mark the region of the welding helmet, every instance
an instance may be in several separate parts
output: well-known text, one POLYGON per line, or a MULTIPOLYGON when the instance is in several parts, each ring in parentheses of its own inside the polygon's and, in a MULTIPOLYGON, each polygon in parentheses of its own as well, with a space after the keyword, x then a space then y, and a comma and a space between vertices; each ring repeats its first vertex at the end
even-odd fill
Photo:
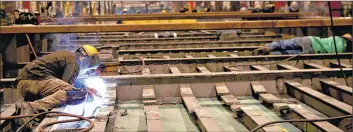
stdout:
POLYGON ((99 67, 100 63, 98 52, 98 50, 94 47, 90 45, 83 45, 78 48, 76 52, 80 52, 83 57, 83 58, 80 63, 80 73, 86 73, 88 71, 97 69, 99 67))

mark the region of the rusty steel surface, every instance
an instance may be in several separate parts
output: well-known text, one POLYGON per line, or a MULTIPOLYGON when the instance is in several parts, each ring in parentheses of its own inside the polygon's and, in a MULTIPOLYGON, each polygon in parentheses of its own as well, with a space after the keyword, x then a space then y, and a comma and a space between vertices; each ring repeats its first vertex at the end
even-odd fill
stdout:
MULTIPOLYGON (((158 130, 167 131, 173 129, 172 124, 177 123, 175 118, 183 118, 180 122, 184 122, 184 120, 190 120, 196 122, 195 126, 201 130, 218 130, 231 131, 230 127, 221 127, 224 126, 234 126, 234 121, 242 120, 242 122, 236 122, 238 127, 234 130, 238 130, 237 128, 243 128, 242 131, 251 129, 259 125, 269 121, 275 121, 285 119, 295 119, 298 117, 288 116, 284 118, 282 113, 272 108, 272 105, 266 105, 266 103, 279 103, 273 100, 280 100, 281 105, 288 105, 288 109, 293 109, 298 115, 298 110, 304 111, 307 115, 300 118, 323 118, 323 115, 332 116, 338 112, 349 113, 351 109, 351 105, 346 104, 322 94, 316 90, 315 84, 320 82, 315 81, 318 77, 338 81, 342 78, 339 68, 330 68, 330 67, 319 69, 315 68, 284 70, 273 69, 264 71, 257 69, 250 69, 238 71, 224 72, 212 72, 205 66, 203 70, 196 73, 185 73, 178 71, 179 67, 173 66, 173 73, 163 74, 155 74, 149 70, 141 75, 123 75, 99 76, 108 83, 112 83, 117 84, 112 92, 115 93, 113 101, 116 105, 120 105, 125 101, 140 100, 145 99, 143 103, 131 104, 130 107, 121 107, 111 108, 114 112, 116 116, 111 118, 107 121, 95 121, 96 125, 95 130, 105 130, 120 123, 119 127, 115 127, 114 130, 137 131, 141 129, 135 130, 127 129, 133 127, 138 127, 126 123, 136 119, 143 126, 142 130, 158 130), (290 92, 295 91, 295 93, 288 93, 292 97, 281 96, 277 94, 283 94, 276 90, 276 83, 280 77, 287 80, 296 81, 298 84, 292 84, 292 88, 286 89, 290 92), (177 110, 182 109, 188 118, 184 118, 175 112, 170 116, 173 107, 181 103, 182 105, 177 110), (253 85, 261 86, 263 89, 260 94, 261 98, 256 98, 256 93, 251 93, 251 89, 255 89, 253 85), (220 110, 228 111, 229 107, 233 111, 226 114, 219 113, 220 110), (209 100, 215 98, 217 103, 206 102, 203 100, 209 100), (120 113, 127 109, 127 116, 120 116, 120 113), (166 103, 171 103, 174 105, 168 105, 168 109, 161 107, 166 103), (219 91, 220 87, 228 89, 226 93, 219 91), (216 97, 219 92, 223 98, 217 99, 216 97), (304 89, 310 89, 310 92, 301 91, 304 89), (308 80, 313 84, 304 84, 308 80), (166 115, 162 112, 164 111, 169 113, 166 115), (182 101, 176 101, 175 97, 182 101), (296 98, 299 100, 294 100, 290 98, 296 98), (306 98, 299 98, 304 95, 306 98), (141 111, 138 114, 136 110, 141 111)), ((285 129, 289 131, 308 130, 308 129, 293 123, 287 123, 284 125, 271 125, 262 129, 268 131, 285 129)), ((309 126, 310 130, 343 130, 342 126, 346 124, 342 121, 332 125, 328 122, 324 125, 319 125, 309 126)), ((323 59, 330 59, 328 54, 304 55, 301 57, 308 57, 310 62, 314 63, 318 62, 311 57, 323 57, 323 59)), ((352 72, 351 68, 343 68, 343 72, 351 78, 352 72)), ((270 58, 275 56, 251 56, 255 58, 270 58)), ((340 58, 352 58, 347 55, 350 53, 344 53, 345 57, 340 58)), ((182 130, 179 125, 176 130, 182 130)), ((48 122, 50 117, 43 121, 48 122)), ((152 66, 147 68, 152 70, 152 66)), ((300 60, 304 58, 296 58, 300 60)))
MULTIPOLYGON (((145 61, 146 63, 165 62, 170 62, 183 63, 183 60, 185 63, 192 62, 206 62, 204 63, 211 62, 224 62, 228 61, 241 62, 247 62, 252 63, 250 62, 265 61, 263 62, 269 61, 267 62, 274 61, 280 61, 290 57, 296 56, 294 55, 267 55, 265 56, 247 56, 227 57, 220 57, 212 58, 208 57, 188 58, 171 58, 169 59, 157 58, 146 59, 145 61)), ((332 59, 336 59, 335 58, 334 54, 303 54, 299 56, 290 60, 291 61, 296 61, 303 60, 301 61, 308 60, 322 60, 326 59, 328 60, 332 59)), ((339 57, 342 59, 352 59, 351 53, 339 53, 339 57)), ((137 63, 141 62, 140 60, 136 59, 128 59, 130 60, 125 60, 119 61, 122 63, 137 63)))
POLYGON ((127 20, 155 20, 176 19, 210 19, 231 18, 282 18, 291 17, 293 18, 310 15, 307 13, 264 13, 232 12, 223 12, 215 13, 209 12, 211 13, 192 13, 180 14, 182 13, 176 14, 143 14, 115 15, 91 16, 85 16, 69 18, 55 18, 51 19, 47 18, 41 18, 41 22, 53 22, 53 21, 65 23, 79 22, 98 21, 106 21, 127 20))
MULTIPOLYGON (((215 35, 211 35, 213 36, 197 36, 177 37, 164 37, 156 38, 152 37, 148 38, 114 38, 116 37, 108 38, 102 38, 96 39, 98 38, 90 39, 81 39, 83 38, 71 39, 68 41, 71 43, 88 43, 86 42, 93 43, 105 43, 103 44, 110 43, 122 43, 127 44, 131 42, 139 42, 137 41, 145 42, 152 41, 156 43, 159 42, 171 42, 169 41, 191 42, 196 40, 198 41, 211 40, 215 40, 219 39, 219 37, 215 35)), ((254 39, 258 40, 263 38, 268 39, 278 39, 283 37, 280 35, 241 35, 236 38, 236 39, 241 40, 254 40, 254 39)))
MULTIPOLYGON (((171 31, 182 30, 194 30, 217 29, 233 29, 235 28, 240 29, 255 28, 253 29, 262 28, 284 28, 307 27, 322 27, 331 26, 330 19, 302 19, 298 20, 274 20, 252 21, 242 21, 220 22, 206 22, 192 23, 170 24, 123 24, 119 25, 115 24, 108 24, 86 25, 50 25, 28 26, 1 26, 0 32, 4 34, 25 33, 58 33, 93 32, 113 32, 136 31, 163 31, 167 30, 171 31)), ((336 26, 352 26, 352 18, 334 18, 333 21, 336 26)))
MULTIPOLYGON (((267 43, 270 43, 277 39, 265 39, 253 40, 249 39, 247 40, 239 39, 241 40, 223 41, 201 41, 203 40, 197 41, 185 41, 173 42, 141 42, 121 43, 112 42, 114 43, 106 43, 92 44, 92 45, 100 48, 119 47, 120 50, 126 50, 147 49, 161 49, 182 48, 201 48, 199 47, 207 48, 222 47, 253 46, 258 46, 263 45, 267 43)), ((57 45, 57 47, 61 50, 68 50, 74 48, 76 48, 80 46, 80 44, 72 44, 70 45, 57 45)))
MULTIPOLYGON (((154 37, 154 33, 149 33, 151 34, 137 34, 129 35, 131 34, 127 35, 118 35, 112 34, 114 35, 100 34, 90 34, 80 35, 80 34, 76 37, 71 37, 74 38, 86 38, 84 39, 93 38, 99 38, 97 37, 102 38, 149 38, 154 37)), ((217 35, 214 33, 176 33, 177 37, 181 37, 196 36, 212 36, 217 35)), ((160 34, 158 33, 158 35, 162 35, 160 34)), ((173 35, 172 33, 171 36, 173 35)))
POLYGON ((72 39, 68 41, 74 43, 81 42, 117 42, 124 41, 122 42, 137 41, 158 41, 175 40, 184 40, 182 41, 191 40, 205 40, 203 39, 210 40, 214 40, 218 38, 217 36, 200 36, 196 37, 182 37, 172 38, 174 37, 166 38, 129 38, 119 39, 113 38, 107 39, 109 38, 93 39, 72 39))
POLYGON ((165 49, 152 49, 128 50, 119 50, 119 54, 124 54, 145 53, 150 53, 167 52, 171 53, 174 52, 190 52, 195 51, 193 52, 213 51, 227 51, 244 50, 252 50, 262 47, 260 46, 247 46, 242 47, 238 46, 240 47, 216 47, 211 49, 209 48, 183 48, 165 49))
MULTIPOLYGON (((209 81, 215 79, 219 80, 221 78, 227 78, 231 80, 237 80, 237 76, 239 79, 239 81, 244 81, 249 78, 242 78, 252 76, 255 80, 257 75, 258 79, 263 78, 270 77, 270 78, 288 75, 293 75, 291 76, 300 75, 308 75, 319 74, 317 73, 332 75, 336 74, 340 74, 340 68, 331 68, 327 69, 310 69, 290 70, 282 70, 260 71, 243 71, 223 72, 201 73, 183 73, 175 75, 176 74, 166 74, 140 75, 123 75, 117 76, 119 75, 98 76, 100 77, 108 82, 127 85, 133 83, 136 85, 139 84, 151 84, 157 81, 158 83, 167 82, 175 82, 184 83, 182 82, 188 83, 197 82, 207 78, 208 79, 203 81, 209 81)), ((344 68, 343 71, 348 75, 352 73, 352 70, 349 68, 344 68)))

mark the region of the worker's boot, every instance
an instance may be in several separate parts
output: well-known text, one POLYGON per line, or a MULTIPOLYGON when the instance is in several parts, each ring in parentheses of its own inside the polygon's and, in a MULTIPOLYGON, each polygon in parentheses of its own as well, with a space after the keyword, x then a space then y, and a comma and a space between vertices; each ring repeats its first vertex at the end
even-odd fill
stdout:
MULTIPOLYGON (((39 113, 37 109, 32 106, 31 105, 30 103, 21 101, 19 101, 15 103, 16 109, 16 115, 24 115, 35 114, 39 113)), ((38 120, 40 119, 34 119, 36 120, 32 121, 21 130, 23 131, 30 131, 38 124, 38 120)), ((24 117, 26 118, 21 118, 18 120, 19 124, 19 125, 23 125, 24 123, 28 122, 31 117, 24 117)))

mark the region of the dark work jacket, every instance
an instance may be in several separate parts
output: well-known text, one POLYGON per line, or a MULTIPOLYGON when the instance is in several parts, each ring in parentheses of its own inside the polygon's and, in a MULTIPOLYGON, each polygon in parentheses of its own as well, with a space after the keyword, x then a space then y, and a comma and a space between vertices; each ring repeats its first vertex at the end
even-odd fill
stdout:
POLYGON ((19 80, 42 80, 46 79, 57 78, 69 83, 69 84, 73 84, 76 79, 76 78, 79 73, 79 65, 76 58, 75 54, 71 52, 67 51, 59 51, 48 55, 44 56, 33 61, 26 65, 24 68, 20 69, 19 73, 16 79, 19 80))

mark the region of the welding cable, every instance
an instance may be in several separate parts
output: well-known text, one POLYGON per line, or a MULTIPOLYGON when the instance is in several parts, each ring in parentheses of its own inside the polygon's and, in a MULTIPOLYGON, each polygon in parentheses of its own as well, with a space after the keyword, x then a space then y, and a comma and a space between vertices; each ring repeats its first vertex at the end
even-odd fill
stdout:
MULTIPOLYGON (((32 115, 32 118, 31 118, 16 130, 16 132, 20 132, 23 128, 31 122, 31 121, 40 116, 45 115, 52 113, 57 113, 50 116, 69 116, 79 118, 78 120, 85 120, 89 122, 91 124, 88 127, 80 131, 83 132, 87 132, 93 128, 94 124, 92 120, 91 120, 87 117, 82 116, 68 113, 56 111, 46 111, 48 112, 44 112, 37 114, 22 115, 16 116, 5 117, 1 117, 0 120, 7 119, 13 119, 20 118, 31 117, 32 115)), ((61 121, 53 122, 54 124, 67 122, 71 122, 71 120, 63 120, 61 121)), ((47 126, 50 126, 46 124, 44 124, 47 126)))
MULTIPOLYGON (((45 128, 46 128, 52 125, 61 123, 74 122, 82 120, 83 119, 69 119, 67 120, 63 120, 57 121, 46 123, 39 127, 39 131, 41 132, 45 132, 45 128)), ((88 117, 85 118, 92 119, 96 117, 93 116, 90 116, 88 117)), ((87 132, 83 130, 82 130, 79 132, 87 132)), ((93 124, 93 122, 90 120, 88 120, 92 122, 91 124, 93 124)), ((88 129, 87 131, 89 131, 88 129)))
POLYGON ((32 51, 36 59, 38 59, 38 57, 34 49, 30 39, 28 35, 29 34, 25 34, 26 37, 32 51))
POLYGON ((145 67, 145 62, 143 58, 144 57, 140 57, 136 56, 132 59, 136 58, 140 59, 142 64, 142 65, 141 69, 134 71, 130 71, 124 66, 120 63, 119 65, 120 65, 128 72, 118 72, 120 73, 127 74, 127 73, 131 74, 134 73, 138 73, 142 72, 145 67))
POLYGON ((345 116, 340 116, 328 118, 314 119, 303 119, 287 120, 274 121, 268 122, 266 123, 258 126, 250 131, 250 132, 254 132, 268 125, 278 123, 293 122, 319 122, 326 121, 335 120, 348 118, 352 118, 352 115, 343 115, 345 116))
POLYGON ((282 62, 291 60, 302 55, 304 53, 299 53, 301 54, 298 54, 294 56, 292 56, 288 58, 278 61, 269 63, 254 64, 248 64, 236 65, 232 65, 228 67, 231 67, 243 66, 258 65, 267 65, 274 64, 278 64, 282 62))
MULTIPOLYGON (((343 76, 347 86, 349 86, 349 84, 347 80, 347 78, 344 72, 343 73, 343 69, 341 65, 340 59, 338 55, 337 45, 336 43, 335 34, 336 33, 332 32, 334 43, 335 52, 337 60, 339 65, 340 71, 343 76)), ((328 1, 328 5, 330 17, 331 24, 330 26, 333 31, 334 31, 333 28, 334 30, 333 19, 331 5, 330 3, 332 2, 328 1)))
MULTIPOLYGON (((76 115, 68 113, 57 111, 46 111, 48 112, 44 112, 37 114, 20 115, 12 116, 2 116, 1 115, 0 120, 5 120, 16 119, 21 118, 32 117, 20 127, 16 130, 16 132, 20 132, 24 127, 25 126, 30 122, 36 118, 40 116, 45 115, 52 113, 57 113, 50 116, 69 116, 78 118, 80 118, 75 120, 85 120, 89 122, 91 124, 88 127, 82 130, 84 132, 86 132, 92 129, 94 125, 92 121, 90 119, 93 117, 86 117, 78 115, 76 115)), ((64 120, 62 121, 64 122, 68 122, 70 121, 64 120)))

